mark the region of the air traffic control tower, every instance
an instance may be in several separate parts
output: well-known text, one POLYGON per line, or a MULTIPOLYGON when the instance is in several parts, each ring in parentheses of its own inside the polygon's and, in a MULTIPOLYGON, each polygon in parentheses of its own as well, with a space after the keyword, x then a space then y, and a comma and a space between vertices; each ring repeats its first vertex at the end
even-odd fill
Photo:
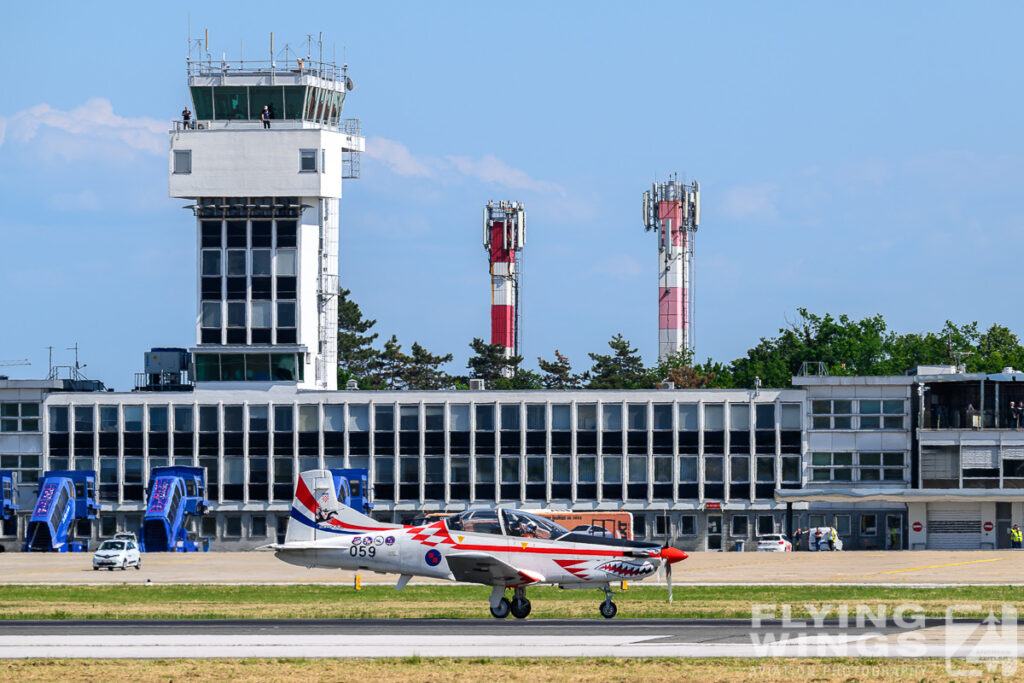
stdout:
POLYGON ((197 326, 193 376, 196 382, 284 382, 310 389, 336 389, 339 200, 344 179, 359 177, 359 153, 365 149, 357 120, 342 119, 344 99, 353 86, 345 65, 299 58, 280 61, 230 63, 187 59, 187 74, 192 103, 190 122, 178 121, 170 135, 169 196, 191 200, 197 228, 197 326))

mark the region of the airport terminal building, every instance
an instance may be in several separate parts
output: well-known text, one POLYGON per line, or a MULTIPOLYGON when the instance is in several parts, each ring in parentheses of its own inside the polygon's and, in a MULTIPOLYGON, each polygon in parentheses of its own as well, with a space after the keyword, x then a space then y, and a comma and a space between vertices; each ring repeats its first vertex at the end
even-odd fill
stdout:
POLYGON ((47 470, 96 470, 100 515, 77 532, 95 540, 141 526, 149 473, 155 466, 192 465, 206 468, 210 509, 191 530, 217 550, 251 548, 283 538, 298 473, 311 468, 367 468, 376 518, 405 522, 425 512, 459 511, 474 506, 632 512, 636 537, 665 540, 684 550, 731 550, 742 540, 749 550, 760 536, 812 526, 835 526, 848 549, 994 548, 1007 546, 1009 525, 1024 522, 1024 435, 1008 420, 1007 403, 1024 399, 1024 374, 1012 371, 986 376, 938 366, 895 377, 833 377, 802 371, 789 389, 587 391, 362 391, 337 388, 338 209, 343 178, 355 177, 364 143, 357 124, 340 118, 348 83, 344 67, 315 63, 269 73, 197 62, 188 65, 196 121, 170 131, 169 192, 194 214, 196 249, 196 346, 187 350, 153 350, 130 393, 70 380, 0 380, 0 469, 17 473, 19 516, 0 527, 0 544, 10 551, 21 547, 39 478, 47 470), (259 117, 263 101, 277 102, 273 126, 266 131, 259 117))

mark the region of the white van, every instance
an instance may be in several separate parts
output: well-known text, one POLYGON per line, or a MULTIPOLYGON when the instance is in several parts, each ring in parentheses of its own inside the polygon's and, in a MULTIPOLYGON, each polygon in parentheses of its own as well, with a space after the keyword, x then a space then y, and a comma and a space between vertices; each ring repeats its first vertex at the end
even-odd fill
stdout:
POLYGON ((830 548, 828 541, 834 531, 836 534, 835 539, 835 551, 843 550, 843 543, 834 527, 815 527, 807 530, 804 536, 807 538, 808 550, 814 551, 821 550, 828 551, 830 548), (821 531, 820 544, 820 548, 816 536, 817 532, 821 531))

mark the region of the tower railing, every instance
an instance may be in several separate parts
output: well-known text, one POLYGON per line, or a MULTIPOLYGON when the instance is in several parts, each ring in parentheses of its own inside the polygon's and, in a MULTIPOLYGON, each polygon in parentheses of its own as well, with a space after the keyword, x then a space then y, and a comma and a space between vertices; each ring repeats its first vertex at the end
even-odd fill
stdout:
POLYGON ((187 73, 189 77, 208 77, 228 75, 282 75, 286 74, 311 76, 334 81, 345 82, 347 75, 347 67, 336 63, 300 58, 280 60, 240 60, 234 65, 228 61, 209 58, 199 60, 187 59, 187 73))

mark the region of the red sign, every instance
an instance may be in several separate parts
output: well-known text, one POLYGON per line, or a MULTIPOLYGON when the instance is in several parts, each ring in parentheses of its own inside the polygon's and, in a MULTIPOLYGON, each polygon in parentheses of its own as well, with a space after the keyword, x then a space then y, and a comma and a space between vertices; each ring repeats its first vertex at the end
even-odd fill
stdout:
POLYGON ((912 527, 913 531, 918 532, 922 531, 923 527, 923 524, 919 521, 917 521, 912 524, 912 527))
POLYGON ((717 502, 706 502, 705 505, 705 509, 710 510, 721 510, 721 503, 717 502))
POLYGON ((986 532, 991 532, 994 528, 994 526, 992 522, 988 521, 984 523, 983 527, 986 532))

